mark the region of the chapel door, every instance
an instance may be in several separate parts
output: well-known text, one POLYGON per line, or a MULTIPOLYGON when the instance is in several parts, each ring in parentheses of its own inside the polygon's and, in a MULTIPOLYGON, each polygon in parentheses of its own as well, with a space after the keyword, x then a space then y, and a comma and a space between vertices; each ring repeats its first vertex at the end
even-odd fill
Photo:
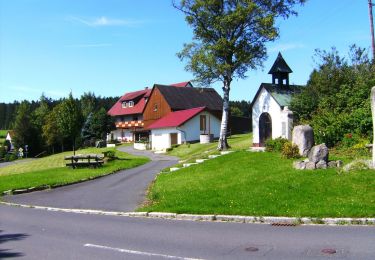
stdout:
POLYGON ((268 139, 272 138, 272 122, 271 117, 268 113, 264 112, 266 113, 262 113, 259 119, 259 142, 261 147, 264 147, 265 145, 265 141, 268 139))

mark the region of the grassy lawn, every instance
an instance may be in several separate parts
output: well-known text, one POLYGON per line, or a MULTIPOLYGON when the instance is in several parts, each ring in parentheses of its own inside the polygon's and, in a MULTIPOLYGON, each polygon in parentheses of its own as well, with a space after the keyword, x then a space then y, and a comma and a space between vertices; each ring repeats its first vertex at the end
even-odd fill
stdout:
POLYGON ((0 130, 0 144, 1 146, 4 142, 6 137, 6 135, 8 131, 9 130, 0 130))
MULTIPOLYGON (((204 158, 213 153, 217 153, 216 149, 218 144, 217 141, 209 144, 202 144, 198 143, 183 145, 178 146, 168 153, 170 155, 176 156, 184 160, 191 160, 199 158, 204 158)), ((231 136, 228 140, 228 144, 231 146, 231 150, 242 150, 247 149, 251 146, 252 138, 252 134, 243 134, 239 135, 235 135, 231 136)))
MULTIPOLYGON (((145 157, 138 157, 118 151, 116 151, 116 156, 124 160, 116 160, 105 163, 102 167, 94 169, 90 168, 71 169, 65 166, 64 156, 72 155, 72 152, 70 151, 31 161, 24 162, 20 161, 16 164, 11 165, 0 169, 0 194, 4 191, 18 189, 23 189, 31 187, 35 187, 44 185, 53 186, 57 186, 76 182, 82 179, 87 179, 110 174, 119 170, 132 168, 143 164, 149 161, 149 159, 145 157)), ((95 153, 100 155, 103 151, 114 150, 114 148, 90 148, 77 151, 77 154, 95 153)))
POLYGON ((375 172, 370 170, 339 174, 336 169, 308 171, 300 171, 292 169, 292 160, 282 159, 278 153, 255 153, 244 151, 239 151, 234 153, 216 158, 197 165, 182 169, 171 173, 159 175, 149 194, 151 204, 140 209, 140 211, 156 211, 181 213, 251 215, 260 216, 286 216, 301 217, 305 216, 318 217, 375 217, 375 172))

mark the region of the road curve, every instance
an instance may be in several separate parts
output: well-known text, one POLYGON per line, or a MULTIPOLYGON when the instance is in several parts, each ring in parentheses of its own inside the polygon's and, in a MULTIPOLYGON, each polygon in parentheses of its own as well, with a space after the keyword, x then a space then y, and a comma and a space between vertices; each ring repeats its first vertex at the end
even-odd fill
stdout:
POLYGON ((97 179, 81 183, 58 188, 50 190, 40 191, 29 193, 3 197, 4 201, 22 204, 56 207, 61 208, 90 209, 94 209, 110 211, 133 211, 145 200, 145 191, 160 170, 178 163, 178 158, 169 156, 156 154, 149 151, 139 151, 135 150, 131 147, 120 147, 119 150, 135 155, 146 156, 150 158, 151 162, 135 168, 121 171, 115 174, 110 175, 97 179))

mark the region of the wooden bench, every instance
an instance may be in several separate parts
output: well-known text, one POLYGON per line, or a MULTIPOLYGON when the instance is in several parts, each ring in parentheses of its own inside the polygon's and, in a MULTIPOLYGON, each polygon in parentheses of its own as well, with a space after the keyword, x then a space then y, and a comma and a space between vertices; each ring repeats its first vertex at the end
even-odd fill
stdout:
POLYGON ((101 166, 104 162, 104 157, 103 155, 91 154, 81 154, 79 155, 67 156, 63 159, 71 161, 68 163, 66 163, 66 166, 71 167, 74 169, 80 167, 91 167, 96 168, 101 166))

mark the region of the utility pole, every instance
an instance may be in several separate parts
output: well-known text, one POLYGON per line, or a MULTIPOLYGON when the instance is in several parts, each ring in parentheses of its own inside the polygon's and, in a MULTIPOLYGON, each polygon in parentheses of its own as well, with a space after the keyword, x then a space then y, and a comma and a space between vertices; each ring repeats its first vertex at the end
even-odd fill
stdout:
POLYGON ((375 6, 375 4, 372 3, 372 0, 368 0, 369 10, 370 21, 370 25, 372 41, 372 47, 373 61, 375 61, 375 42, 374 31, 373 16, 372 7, 375 6))

